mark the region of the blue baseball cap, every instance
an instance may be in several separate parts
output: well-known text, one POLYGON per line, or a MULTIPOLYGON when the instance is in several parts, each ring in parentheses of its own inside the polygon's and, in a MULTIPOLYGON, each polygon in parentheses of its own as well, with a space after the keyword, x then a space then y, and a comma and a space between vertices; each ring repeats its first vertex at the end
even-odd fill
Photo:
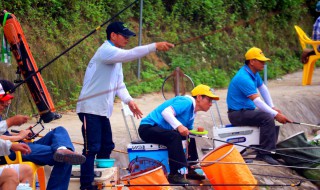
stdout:
POLYGON ((122 22, 114 22, 110 24, 109 24, 106 30, 107 36, 111 36, 110 35, 113 31, 114 33, 124 35, 122 36, 129 37, 136 36, 136 34, 127 28, 127 25, 122 22))

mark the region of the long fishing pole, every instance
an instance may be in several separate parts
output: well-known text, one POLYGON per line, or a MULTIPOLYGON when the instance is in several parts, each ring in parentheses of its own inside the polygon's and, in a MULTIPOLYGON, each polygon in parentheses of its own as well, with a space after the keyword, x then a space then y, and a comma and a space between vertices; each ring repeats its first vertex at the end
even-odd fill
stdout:
POLYGON ((296 187, 301 185, 301 181, 300 181, 296 183, 286 184, 106 184, 101 186, 106 187, 139 187, 139 186, 143 187, 162 186, 171 186, 175 187, 176 186, 188 187, 192 187, 211 186, 249 186, 285 186, 296 187))
POLYGON ((270 153, 276 155, 274 154, 287 157, 296 159, 309 162, 309 163, 313 163, 320 164, 320 163, 312 160, 302 158, 298 157, 285 154, 279 153, 275 152, 277 151, 272 151, 259 148, 255 147, 247 146, 236 143, 233 143, 225 141, 218 139, 212 138, 205 136, 198 135, 192 134, 189 135, 189 136, 205 138, 207 139, 216 141, 225 143, 234 145, 243 147, 248 148, 254 150, 262 151, 270 153))
MULTIPOLYGON (((200 163, 201 166, 202 163, 217 164, 227 164, 244 165, 262 166, 275 167, 280 167, 289 168, 302 169, 319 170, 320 170, 320 168, 314 168, 306 167, 296 166, 280 165, 263 164, 253 163, 234 162, 230 162, 214 161, 189 161, 186 163, 200 163)), ((197 166, 193 166, 194 168, 198 168, 197 166)), ((202 167, 198 167, 200 168, 202 167)))
POLYGON ((208 33, 200 35, 201 36, 192 37, 181 41, 177 43, 175 43, 175 46, 180 45, 187 43, 193 42, 193 41, 204 38, 204 37, 212 35, 220 32, 229 30, 235 27, 240 26, 245 24, 249 24, 253 23, 257 20, 261 18, 266 18, 266 16, 269 17, 274 15, 279 14, 279 11, 275 12, 272 12, 264 16, 257 17, 249 20, 247 21, 241 20, 236 23, 236 24, 224 27, 220 29, 214 30, 208 33))
MULTIPOLYGON (((119 150, 113 149, 112 151, 125 154, 129 154, 127 152, 119 150)), ((84 145, 84 143, 73 141, 71 141, 73 144, 84 145)), ((11 132, 15 133, 19 133, 20 131, 19 130, 11 129, 11 132)), ((43 136, 44 135, 37 134, 36 138, 37 137, 42 138, 43 136)))
POLYGON ((17 88, 28 80, 39 72, 40 72, 52 63, 72 49, 84 40, 93 34, 97 31, 101 29, 101 27, 102 27, 109 22, 129 8, 135 4, 138 0, 136 0, 130 4, 119 12, 103 23, 97 27, 88 34, 81 39, 79 40, 64 51, 50 61, 33 73, 32 73, 25 79, 19 83, 7 92, 5 93, 11 93, 17 88))
POLYGON ((320 182, 320 180, 311 179, 303 178, 292 177, 282 176, 274 175, 262 174, 252 173, 253 175, 260 176, 271 177, 278 178, 289 179, 296 180, 305 181, 316 182, 320 182))
POLYGON ((307 126, 316 127, 320 128, 320 126, 318 125, 305 123, 301 123, 293 121, 292 124, 304 125, 307 126))
POLYGON ((284 149, 284 151, 289 150, 306 150, 310 149, 308 150, 316 149, 320 149, 320 146, 317 146, 313 147, 300 147, 286 148, 277 148, 276 151, 279 150, 283 151, 284 149))
MULTIPOLYGON (((111 89, 99 92, 95 94, 84 97, 67 103, 63 105, 56 107, 56 109, 59 109, 70 105, 73 104, 89 99, 97 97, 111 92, 116 91, 120 89, 125 88, 124 84, 123 86, 118 87, 111 89)), ((37 117, 35 116, 40 115, 46 112, 48 110, 45 110, 36 114, 32 115, 32 117, 37 117)))

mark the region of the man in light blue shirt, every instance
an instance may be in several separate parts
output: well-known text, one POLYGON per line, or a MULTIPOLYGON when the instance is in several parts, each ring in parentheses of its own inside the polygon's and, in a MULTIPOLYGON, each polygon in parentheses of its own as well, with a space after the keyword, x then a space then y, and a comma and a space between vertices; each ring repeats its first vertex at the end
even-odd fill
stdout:
MULTIPOLYGON (((186 184, 190 183, 183 177, 183 168, 188 166, 183 149, 182 140, 186 138, 189 134, 189 130, 193 129, 194 120, 197 112, 200 111, 208 111, 212 104, 212 100, 219 100, 219 97, 215 95, 210 91, 210 87, 205 85, 199 85, 191 91, 192 98, 191 96, 178 96, 166 101, 155 109, 148 115, 142 119, 139 128, 139 134, 142 140, 148 143, 152 143, 161 144, 167 147, 168 151, 170 172, 168 179, 170 183, 177 184, 186 184)), ((191 139, 188 149, 191 155, 193 160, 197 160, 196 149, 194 139, 191 139)))

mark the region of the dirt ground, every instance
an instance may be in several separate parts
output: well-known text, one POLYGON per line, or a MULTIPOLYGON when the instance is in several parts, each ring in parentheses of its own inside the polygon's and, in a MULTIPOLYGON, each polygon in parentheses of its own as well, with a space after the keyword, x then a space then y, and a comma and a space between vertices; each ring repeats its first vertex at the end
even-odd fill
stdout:
MULTIPOLYGON (((312 84, 308 86, 302 86, 301 82, 302 78, 302 71, 290 74, 276 80, 268 81, 267 84, 270 90, 273 99, 276 106, 281 109, 284 114, 294 121, 308 123, 316 124, 320 123, 320 68, 314 71, 312 84)), ((117 158, 116 165, 123 167, 126 167, 128 163, 127 152, 127 145, 130 141, 130 137, 129 137, 121 110, 122 106, 120 102, 116 102, 114 108, 113 114, 111 117, 111 122, 113 133, 113 138, 116 145, 115 151, 113 152, 112 157, 117 158)), ((215 93, 221 97, 217 104, 213 104, 212 109, 205 113, 199 113, 195 121, 195 127, 202 126, 209 131, 209 136, 213 135, 212 130, 213 126, 218 126, 222 124, 228 124, 226 99, 227 89, 215 89, 215 93), (220 120, 219 115, 221 116, 221 122, 220 120)), ((63 126, 67 129, 78 153, 82 151, 82 145, 78 145, 83 143, 81 133, 81 124, 75 112, 69 112, 67 113, 63 113, 63 117, 60 119, 47 124, 45 124, 45 131, 41 134, 43 135, 51 129, 57 126, 63 126)), ((145 116, 164 101, 161 92, 156 93, 147 94, 135 99, 135 100, 145 116)), ((304 126, 288 124, 282 126, 279 140, 282 140, 302 130, 311 136, 314 129, 304 126)), ((203 147, 213 147, 212 141, 200 139, 196 141, 201 141, 199 144, 203 147)), ((128 124, 131 129, 133 125, 131 121, 130 117, 126 117, 128 124)), ((318 189, 311 185, 300 189, 318 189)), ((136 139, 135 131, 131 130, 132 138, 136 139)), ((139 120, 134 119, 135 125, 139 126, 139 120)), ((30 121, 26 126, 34 125, 34 121, 30 121)), ((203 155, 199 150, 199 156, 203 155)), ((262 168, 258 169, 252 171, 258 171, 262 168)))

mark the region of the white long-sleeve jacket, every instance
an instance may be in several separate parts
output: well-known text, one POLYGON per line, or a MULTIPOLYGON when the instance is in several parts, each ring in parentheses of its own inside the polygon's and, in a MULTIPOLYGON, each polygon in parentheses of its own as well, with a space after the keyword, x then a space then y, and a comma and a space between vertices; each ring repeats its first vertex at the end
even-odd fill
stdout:
POLYGON ((111 43, 113 42, 106 40, 99 48, 90 61, 85 74, 83 85, 76 108, 76 113, 85 113, 103 116, 110 118, 113 108, 114 101, 116 94, 125 104, 129 103, 132 99, 123 81, 123 77, 122 62, 128 62, 147 55, 148 54, 156 51, 155 43, 142 46, 138 46, 132 49, 126 50, 116 47, 111 43))

